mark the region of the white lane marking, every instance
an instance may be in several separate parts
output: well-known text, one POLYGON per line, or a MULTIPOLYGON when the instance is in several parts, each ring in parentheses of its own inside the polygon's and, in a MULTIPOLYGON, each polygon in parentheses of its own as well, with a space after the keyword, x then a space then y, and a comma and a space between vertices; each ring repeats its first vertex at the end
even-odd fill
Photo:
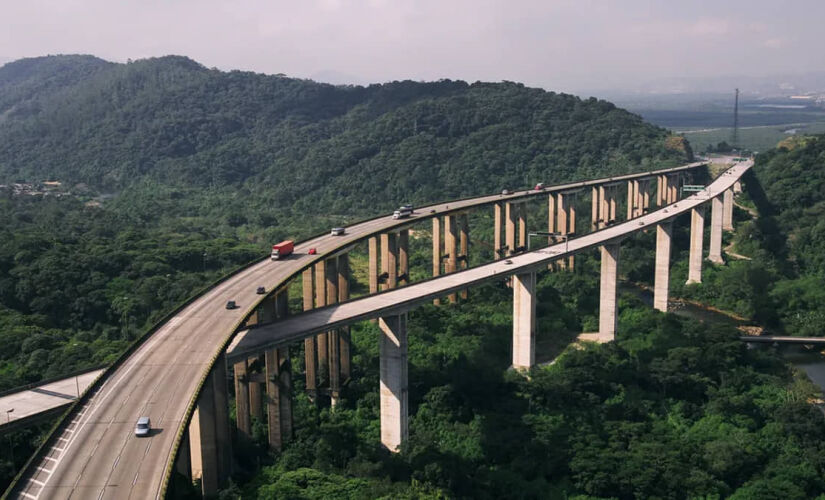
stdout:
POLYGON ((50 474, 53 470, 54 469, 47 469, 43 467, 39 467, 39 465, 36 469, 50 474))
POLYGON ((43 486, 45 486, 45 483, 32 478, 30 478, 29 481, 34 483, 42 487, 43 486))
POLYGON ((31 499, 37 500, 38 497, 27 493, 25 492, 20 492, 21 494, 22 495, 28 498, 32 498, 31 499))
POLYGON ((56 438, 59 440, 68 441, 68 439, 64 437, 61 436, 61 437, 56 438))
POLYGON ((51 457, 44 457, 44 459, 56 462, 58 462, 58 460, 51 457))
POLYGON ((136 483, 139 475, 139 471, 138 473, 136 473, 132 483, 132 485, 133 487, 136 483))
POLYGON ((66 449, 64 448, 53 447, 52 450, 58 451, 60 452, 62 452, 66 449))

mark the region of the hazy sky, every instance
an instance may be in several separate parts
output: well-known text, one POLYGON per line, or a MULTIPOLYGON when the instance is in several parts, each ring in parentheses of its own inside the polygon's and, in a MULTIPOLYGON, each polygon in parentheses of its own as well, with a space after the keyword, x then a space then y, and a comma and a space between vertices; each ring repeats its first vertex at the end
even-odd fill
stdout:
POLYGON ((114 61, 172 54, 186 55, 212 68, 249 70, 325 80, 365 82, 399 79, 431 80, 442 78, 497 81, 510 80, 557 90, 628 88, 657 78, 745 74, 756 75, 825 69, 825 0, 603 0, 455 0, 362 0, 223 1, 201 0, 0 0, 0 61, 47 54, 89 53, 114 61))

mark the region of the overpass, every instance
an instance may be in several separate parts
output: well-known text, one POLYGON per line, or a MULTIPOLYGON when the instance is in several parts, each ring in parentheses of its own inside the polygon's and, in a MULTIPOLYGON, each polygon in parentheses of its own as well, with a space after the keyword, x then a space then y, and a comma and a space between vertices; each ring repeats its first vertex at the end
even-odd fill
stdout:
POLYGON ((741 336, 740 341, 748 343, 765 343, 813 345, 825 345, 825 337, 804 337, 782 336, 741 336))
POLYGON ((236 272, 174 313, 102 375, 67 413, 6 494, 16 498, 109 498, 165 496, 173 470, 200 477, 204 496, 211 496, 227 481, 232 465, 232 445, 227 403, 227 346, 234 376, 239 440, 251 434, 250 415, 266 416, 270 445, 277 449, 291 434, 291 376, 288 343, 304 339, 307 385, 310 398, 327 394, 335 405, 343 380, 349 376, 349 348, 346 325, 359 319, 379 317, 382 330, 381 349, 382 444, 394 451, 406 435, 406 310, 426 300, 457 300, 468 286, 490 279, 514 275, 514 366, 525 369, 533 365, 535 321, 535 271, 554 261, 559 268, 575 266, 574 253, 598 246, 602 249, 602 282, 600 330, 611 337, 615 332, 618 250, 621 239, 641 229, 657 227, 656 308, 666 309, 672 219, 683 213, 692 212, 690 280, 701 281, 704 204, 712 202, 710 259, 721 262, 721 232, 731 221, 732 187, 749 167, 749 162, 732 167, 705 190, 679 202, 678 185, 703 162, 655 171, 447 202, 419 208, 413 220, 395 220, 386 215, 350 226, 344 236, 322 235, 296 245, 295 254, 284 261, 263 260, 236 272), (548 200, 548 231, 562 236, 575 234, 577 199, 590 196, 592 233, 542 250, 516 255, 527 246, 527 201, 532 198, 548 200), (495 263, 458 272, 467 265, 468 232, 467 211, 492 205, 495 211, 495 263), (410 225, 433 219, 433 279, 394 290, 410 281, 407 252, 410 225), (369 247, 369 297, 348 302, 350 281, 347 250, 366 239, 369 247), (286 288, 300 277, 305 312, 288 318, 286 288), (136 418, 147 414, 158 429, 150 439, 136 439, 132 433, 136 418), (627 222, 618 223, 617 205, 626 186, 627 222), (239 309, 224 309, 227 299, 236 299, 239 309), (271 292, 265 296, 255 295, 259 285, 271 292), (654 182, 657 211, 651 212, 654 182))

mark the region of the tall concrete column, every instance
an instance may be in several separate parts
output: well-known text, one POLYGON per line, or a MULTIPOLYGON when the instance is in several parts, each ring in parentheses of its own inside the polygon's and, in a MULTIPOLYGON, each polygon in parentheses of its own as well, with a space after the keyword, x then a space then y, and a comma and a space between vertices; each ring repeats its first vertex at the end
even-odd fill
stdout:
POLYGON ((644 185, 644 190, 642 196, 642 215, 648 212, 650 207, 650 203, 651 193, 650 194, 651 184, 650 179, 646 179, 644 185))
POLYGON ((505 254, 502 250, 502 232, 503 216, 502 212, 503 208, 501 203, 495 203, 494 206, 494 260, 502 258, 505 254))
POLYGON ((393 452, 397 452, 400 446, 408 438, 408 382, 406 313, 400 315, 383 317, 378 320, 381 331, 380 344, 380 416, 381 442, 384 447, 393 452))
POLYGON ((268 441, 270 449, 280 452, 284 443, 290 439, 293 431, 292 420, 291 383, 291 371, 288 346, 279 348, 267 350, 265 356, 267 417, 268 431, 268 441))
POLYGON ((696 283, 701 283, 703 252, 704 214, 704 206, 701 205, 691 210, 691 217, 690 249, 689 254, 689 268, 687 284, 696 283))
MULTIPOLYGON (((454 273, 458 268, 458 232, 456 216, 452 215, 448 215, 444 217, 445 245, 445 252, 447 259, 445 265, 445 274, 454 273)), ((448 295, 449 303, 457 303, 457 293, 452 293, 448 295)))
POLYGON ((527 235, 528 231, 527 226, 527 206, 526 202, 522 202, 518 204, 518 249, 526 249, 527 245, 527 235))
POLYGON ((398 280, 399 284, 409 284, 409 229, 403 229, 398 232, 397 242, 398 240, 398 280))
POLYGON ((732 231, 734 230, 732 218, 733 216, 733 199, 734 197, 732 189, 728 189, 724 191, 723 200, 724 207, 723 214, 723 226, 722 226, 725 231, 732 231))
MULTIPOLYGON (((464 213, 459 216, 459 245, 460 249, 459 253, 460 263, 460 269, 467 269, 469 261, 468 244, 469 246, 469 219, 467 213, 464 213)), ((463 299, 467 299, 468 295, 468 291, 466 288, 459 291, 459 296, 463 299)))
POLYGON ((381 233, 382 259, 381 266, 382 276, 387 276, 382 286, 382 290, 387 290, 396 288, 397 284, 397 264, 398 258, 396 233, 381 233))
MULTIPOLYGON (((335 407, 340 397, 340 366, 339 337, 337 328, 327 332, 328 365, 331 405, 335 407)), ((326 259, 325 270, 326 304, 331 305, 338 302, 338 289, 339 275, 337 267, 338 261, 337 257, 326 259)))
MULTIPOLYGON (((317 392, 317 349, 315 336, 311 336, 304 340, 305 352, 305 364, 306 390, 311 400, 315 400, 317 392)), ((310 311, 314 306, 314 273, 312 268, 307 268, 302 275, 302 279, 303 311, 310 311)))
POLYGON ((273 322, 276 318, 277 314, 276 307, 276 296, 270 296, 263 301, 259 306, 256 313, 257 319, 256 324, 267 324, 273 322))
MULTIPOLYGON (((351 372, 351 343, 350 330, 349 326, 344 326, 339 329, 340 372, 341 380, 342 385, 350 378, 351 372)), ((345 253, 338 256, 338 302, 346 302, 350 296, 350 286, 349 282, 350 278, 350 271, 348 254, 345 253)))
MULTIPOLYGON (((432 276, 435 277, 441 275, 442 255, 442 245, 441 222, 441 218, 437 216, 432 219, 432 243, 433 247, 432 258, 432 276)), ((440 299, 436 297, 433 301, 434 305, 440 305, 440 299)), ((495 208, 500 209, 499 204, 495 208)), ((499 211, 497 209, 497 216, 499 211)))
POLYGON ((610 188, 609 207, 609 213, 608 220, 611 224, 617 220, 617 209, 618 187, 619 186, 615 185, 610 188))
POLYGON ((516 231, 517 217, 516 213, 518 208, 516 204, 508 202, 505 205, 506 218, 505 223, 505 237, 507 249, 505 255, 510 256, 514 254, 516 250, 516 231))
POLYGON ((654 298, 653 303, 654 308, 663 312, 667 312, 668 307, 670 263, 672 234, 672 222, 668 221, 657 225, 657 233, 655 263, 654 298))
POLYGON ((633 186, 638 187, 637 181, 633 180, 627 180, 627 214, 626 219, 628 220, 632 219, 635 215, 635 211, 636 193, 633 186))
MULTIPOLYGON (((328 337, 326 333, 321 333, 316 336, 317 353, 318 361, 318 382, 319 386, 325 385, 329 380, 329 356, 328 337)), ((315 307, 322 307, 327 305, 326 276, 326 263, 324 259, 315 264, 315 307)))
POLYGON ((663 174, 657 176, 658 181, 657 190, 657 206, 661 207, 668 204, 667 201, 667 176, 663 174))
POLYGON ((529 370, 535 365, 536 303, 535 289, 536 277, 536 272, 515 275, 513 281, 513 326, 512 367, 518 370, 529 370))
POLYGON ((189 426, 189 438, 192 474, 194 478, 201 478, 202 495, 206 498, 217 497, 218 489, 226 486, 231 472, 232 455, 231 436, 228 413, 226 383, 226 362, 223 354, 216 361, 201 390, 196 409, 189 426))
POLYGON ((642 191, 644 187, 645 180, 634 180, 634 204, 633 217, 637 217, 643 215, 643 202, 642 191))
MULTIPOLYGON (((568 221, 569 201, 568 194, 559 192, 556 196, 557 203, 556 204, 556 232, 561 235, 565 235, 568 234, 568 221)), ((565 269, 567 264, 565 259, 559 259, 557 262, 559 269, 565 269)))
POLYGON ((712 200, 710 243, 710 249, 708 259, 717 264, 724 264, 724 260, 721 253, 722 249, 723 214, 723 203, 721 196, 715 196, 712 200))
POLYGON ((236 422, 240 437, 247 439, 251 439, 250 393, 249 390, 249 381, 247 360, 243 360, 233 365, 234 373, 236 404, 236 422))
POLYGON ((604 340, 615 340, 617 325, 617 316, 618 312, 617 301, 617 290, 620 244, 618 242, 601 246, 600 298, 599 333, 604 340))
MULTIPOLYGON (((261 388, 261 383, 251 380, 249 381, 249 409, 251 418, 263 421, 262 395, 261 388)), ((262 356, 249 357, 247 365, 249 369, 248 371, 251 372, 251 368, 256 362, 261 361, 257 364, 263 365, 262 360, 262 356)), ((252 378, 250 374, 250 379, 252 378)))
POLYGON ((600 190, 598 186, 592 186, 591 189, 591 232, 595 231, 599 229, 599 224, 598 220, 599 218, 600 200, 599 196, 600 190))
POLYGON ((189 435, 189 429, 183 435, 177 451, 178 456, 175 462, 175 471, 187 478, 190 483, 193 479, 192 460, 192 454, 189 442, 190 442, 189 435))
POLYGON ((379 258, 380 254, 379 241, 377 237, 374 236, 369 238, 368 242, 369 264, 369 289, 370 295, 379 292, 379 258))
MULTIPOLYGON (((572 195, 568 195, 568 205, 567 209, 569 218, 569 224, 567 228, 567 233, 568 235, 576 233, 576 227, 577 223, 576 218, 576 202, 575 194, 570 194, 572 195)), ((573 270, 575 266, 575 256, 571 254, 568 258, 568 265, 570 270, 573 270)))

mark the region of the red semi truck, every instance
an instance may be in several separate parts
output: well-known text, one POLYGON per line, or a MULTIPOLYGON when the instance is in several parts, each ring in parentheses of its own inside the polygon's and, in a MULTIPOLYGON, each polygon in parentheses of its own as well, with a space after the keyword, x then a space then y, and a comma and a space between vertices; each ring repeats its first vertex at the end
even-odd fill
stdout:
POLYGON ((282 259, 286 257, 292 253, 294 248, 294 242, 291 240, 286 240, 272 246, 271 260, 277 260, 282 259))

